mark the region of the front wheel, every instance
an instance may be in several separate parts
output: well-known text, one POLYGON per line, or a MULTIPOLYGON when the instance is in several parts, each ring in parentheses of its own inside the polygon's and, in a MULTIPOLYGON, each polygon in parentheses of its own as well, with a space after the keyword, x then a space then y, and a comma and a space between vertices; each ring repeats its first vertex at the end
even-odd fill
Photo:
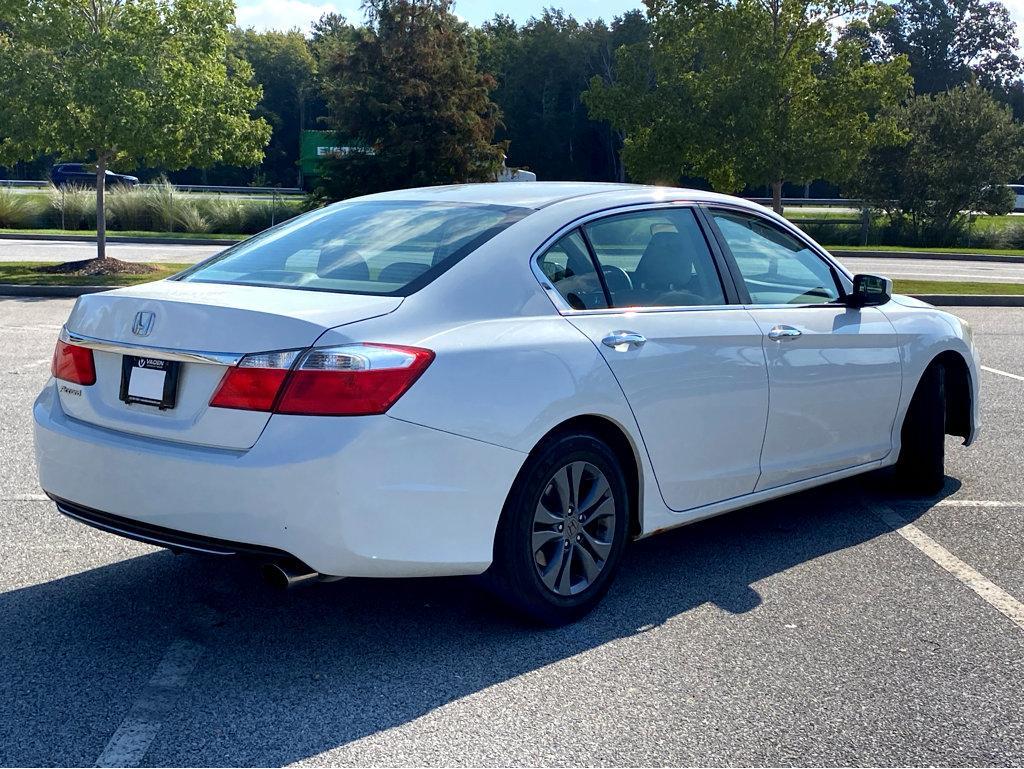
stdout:
POLYGON ((553 436, 530 456, 508 497, 496 535, 494 562, 488 574, 499 595, 514 607, 539 622, 555 626, 574 621, 592 609, 607 592, 622 555, 627 535, 630 511, 625 477, 613 451, 597 437, 579 432, 553 436))

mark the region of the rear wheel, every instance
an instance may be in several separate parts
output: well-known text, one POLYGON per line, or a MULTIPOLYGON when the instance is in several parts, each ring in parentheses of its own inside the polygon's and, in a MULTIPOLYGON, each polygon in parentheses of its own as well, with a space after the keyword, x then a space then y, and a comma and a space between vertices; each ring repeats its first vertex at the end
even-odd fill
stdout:
POLYGON ((935 494, 943 487, 945 478, 944 470, 945 422, 946 409, 944 367, 934 364, 926 370, 918 386, 903 423, 901 434, 901 451, 895 468, 897 484, 905 491, 917 494, 935 494))
POLYGON ((625 479, 614 452, 598 438, 587 434, 571 433, 553 436, 531 455, 508 497, 497 532, 494 563, 488 575, 501 598, 535 620, 554 626, 574 621, 592 609, 608 590, 622 555, 627 534, 630 509, 625 479))

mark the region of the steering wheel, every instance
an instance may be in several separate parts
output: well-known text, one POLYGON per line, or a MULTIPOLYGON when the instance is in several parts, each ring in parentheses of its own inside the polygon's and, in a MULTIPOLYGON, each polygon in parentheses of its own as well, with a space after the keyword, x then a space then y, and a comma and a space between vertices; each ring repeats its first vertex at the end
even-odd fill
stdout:
POLYGON ((603 265, 602 270, 607 286, 610 291, 616 291, 631 290, 633 286, 630 276, 625 270, 617 266, 611 265, 603 265))

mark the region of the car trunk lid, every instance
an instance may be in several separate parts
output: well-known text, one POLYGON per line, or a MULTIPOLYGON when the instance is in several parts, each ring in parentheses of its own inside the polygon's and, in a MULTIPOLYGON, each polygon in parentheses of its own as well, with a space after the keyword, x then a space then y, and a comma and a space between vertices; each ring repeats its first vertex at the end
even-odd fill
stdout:
POLYGON ((254 445, 269 419, 269 413, 210 407, 209 402, 229 366, 248 353, 310 347, 325 330, 393 312, 401 304, 402 298, 249 286, 164 281, 81 297, 65 326, 65 338, 92 348, 97 380, 91 387, 61 383, 58 389, 63 410, 73 418, 109 429, 166 440, 242 451, 254 445), (174 406, 169 408, 123 400, 122 374, 125 355, 169 362, 178 369, 174 406))

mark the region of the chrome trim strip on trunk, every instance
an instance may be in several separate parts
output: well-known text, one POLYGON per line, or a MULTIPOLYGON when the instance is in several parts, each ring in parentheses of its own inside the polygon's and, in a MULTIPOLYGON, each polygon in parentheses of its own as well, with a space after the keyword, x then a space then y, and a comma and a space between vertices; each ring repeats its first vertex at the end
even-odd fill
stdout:
POLYGON ((99 351, 185 362, 211 364, 229 366, 236 365, 245 354, 189 350, 180 350, 121 342, 116 342, 87 336, 69 331, 65 326, 60 333, 61 341, 99 351))

